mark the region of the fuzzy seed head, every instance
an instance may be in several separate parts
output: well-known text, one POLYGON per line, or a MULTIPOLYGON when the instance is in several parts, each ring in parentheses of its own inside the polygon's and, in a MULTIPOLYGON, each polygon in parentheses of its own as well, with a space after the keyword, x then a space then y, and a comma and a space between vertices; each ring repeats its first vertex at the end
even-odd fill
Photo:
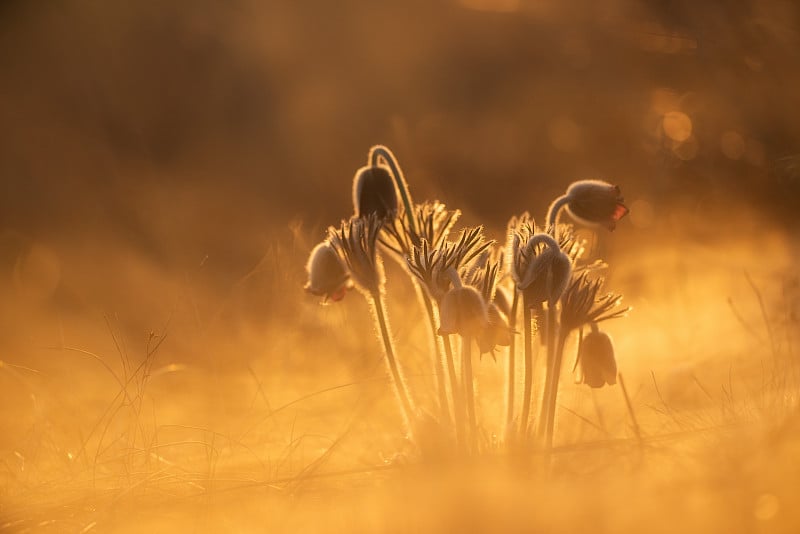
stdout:
POLYGON ((324 301, 339 301, 344 297, 348 287, 349 277, 343 266, 337 253, 328 241, 323 241, 314 247, 310 254, 306 267, 308 280, 304 288, 311 294, 324 297, 324 301))
POLYGON ((353 203, 356 217, 364 217, 374 214, 381 220, 396 218, 398 208, 398 198, 394 181, 388 169, 381 165, 361 167, 355 174, 353 185, 353 203))
POLYGON ((566 193, 567 201, 566 208, 573 217, 586 224, 605 226, 610 232, 614 230, 618 221, 628 214, 629 210, 625 205, 619 187, 599 180, 584 180, 575 182, 569 186, 566 193))
POLYGON ((614 354, 613 340, 604 332, 598 331, 593 331, 584 337, 581 343, 578 356, 580 365, 579 382, 586 384, 592 388, 599 388, 607 384, 612 385, 616 384, 617 367, 614 354))
POLYGON ((451 334, 459 334, 463 336, 478 336, 487 328, 489 319, 486 303, 478 290, 470 286, 463 286, 448 290, 442 299, 440 306, 440 327, 438 333, 442 335, 451 334))

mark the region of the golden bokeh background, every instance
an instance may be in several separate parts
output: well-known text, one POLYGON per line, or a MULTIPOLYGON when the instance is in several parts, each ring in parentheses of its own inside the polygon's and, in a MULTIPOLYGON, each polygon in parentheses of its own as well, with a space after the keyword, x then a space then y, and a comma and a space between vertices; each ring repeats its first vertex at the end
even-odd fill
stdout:
MULTIPOLYGON (((711 1, 667 0, 390 0, 382 1, 194 0, 42 3, 5 0, 0 8, 0 532, 209 531, 588 531, 797 532, 800 517, 793 508, 800 437, 798 363, 800 141, 800 7, 790 0, 711 1), (417 464, 403 438, 366 305, 356 293, 329 307, 303 292, 305 258, 327 227, 352 213, 351 178, 376 142, 393 148, 417 199, 438 199, 463 211, 463 224, 484 224, 489 237, 502 241, 508 217, 528 210, 540 221, 549 203, 575 179, 600 178, 619 184, 631 211, 614 233, 587 231, 590 253, 608 260, 607 285, 634 308, 629 317, 608 324, 647 447, 638 449, 618 387, 592 391, 564 380, 554 472, 521 468, 499 452, 471 465, 417 464)), ((389 313, 412 386, 424 400, 432 392, 424 328, 407 280, 389 265, 389 313)), ((489 436, 501 436, 503 354, 476 363, 482 425, 489 436)))

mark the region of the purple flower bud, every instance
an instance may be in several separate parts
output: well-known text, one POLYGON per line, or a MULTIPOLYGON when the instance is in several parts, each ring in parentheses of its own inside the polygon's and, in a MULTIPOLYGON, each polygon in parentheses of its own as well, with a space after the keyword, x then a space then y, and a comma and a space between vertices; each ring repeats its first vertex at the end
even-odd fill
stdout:
POLYGON ((325 300, 338 301, 344 298, 349 285, 349 277, 342 265, 338 255, 328 241, 324 241, 315 246, 310 255, 306 267, 308 281, 305 286, 305 290, 314 295, 324 297, 325 300))
POLYGON ((617 368, 612 340, 606 333, 599 331, 592 331, 582 339, 579 350, 579 357, 580 370, 579 381, 586 384, 592 388, 599 388, 607 384, 612 385, 616 384, 617 368))
POLYGON ((393 218, 397 215, 398 207, 398 199, 394 181, 388 169, 382 166, 366 166, 361 168, 356 172, 353 184, 353 203, 356 217, 364 217, 374 214, 380 219, 393 218))
POLYGON ((566 193, 566 208, 573 217, 586 224, 595 225, 601 225, 613 231, 618 221, 628 214, 629 210, 625 205, 619 187, 602 181, 594 180, 581 180, 570 185, 566 193))

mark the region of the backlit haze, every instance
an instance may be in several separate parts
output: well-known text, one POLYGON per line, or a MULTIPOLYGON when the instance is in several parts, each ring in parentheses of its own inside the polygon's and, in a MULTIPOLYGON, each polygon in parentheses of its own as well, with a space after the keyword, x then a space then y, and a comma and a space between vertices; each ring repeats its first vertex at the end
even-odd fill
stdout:
MULTIPOLYGON (((604 532, 798 532, 800 517, 795 507, 800 441, 798 326, 800 314, 800 217, 800 7, 791 1, 585 0, 190 1, 36 2, 5 0, 0 9, 0 532, 273 531, 302 532, 445 532, 530 530, 604 532), (403 433, 367 305, 356 291, 329 306, 303 291, 307 254, 331 226, 352 215, 352 176, 379 142, 395 151, 416 201, 437 199, 464 213, 458 226, 483 224, 488 237, 503 242, 509 217, 528 211, 541 223, 549 204, 574 180, 596 177, 619 185, 630 211, 613 232, 581 228, 589 255, 608 261, 607 284, 633 311, 607 325, 647 449, 638 449, 620 388, 592 389, 563 380, 556 443, 563 453, 551 474, 511 470, 499 451, 463 470, 416 461, 403 433)), ((387 260, 387 302, 400 359, 423 404, 433 398, 425 325, 408 278, 387 260)), ((504 350, 474 362, 484 431, 502 437, 504 350)))

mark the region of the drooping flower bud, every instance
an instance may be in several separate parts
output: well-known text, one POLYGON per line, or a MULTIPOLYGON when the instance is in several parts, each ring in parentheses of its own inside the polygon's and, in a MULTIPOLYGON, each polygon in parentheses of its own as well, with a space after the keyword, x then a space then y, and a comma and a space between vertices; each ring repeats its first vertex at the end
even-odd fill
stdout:
POLYGON ((606 333, 599 331, 593 331, 584 337, 580 345, 578 358, 580 367, 579 382, 584 383, 593 388, 599 388, 607 384, 612 385, 616 384, 617 368, 612 340, 606 333))
POLYGON ((463 286, 450 289, 443 297, 440 306, 440 327, 438 331, 439 335, 456 334, 473 337, 480 335, 488 326, 488 317, 487 306, 480 292, 471 286, 463 286))
POLYGON ((394 181, 388 169, 381 165, 361 167, 355 174, 353 185, 353 203, 356 217, 364 217, 374 214, 380 219, 394 218, 397 214, 398 208, 398 199, 394 181))
POLYGON ((621 194, 619 187, 599 180, 584 180, 575 182, 568 187, 566 194, 566 208, 573 217, 586 224, 601 225, 613 232, 617 222, 625 216, 629 211, 621 194))
POLYGON ((523 294, 528 307, 537 307, 544 302, 554 302, 558 300, 568 284, 572 270, 571 259, 561 248, 555 238, 546 233, 537 233, 533 223, 523 217, 522 221, 510 230, 509 241, 507 245, 507 261, 509 273, 517 287, 523 294))
POLYGON ((561 297, 569 282, 572 269, 572 265, 568 256, 558 248, 548 247, 533 259, 529 267, 529 275, 525 279, 529 282, 524 287, 520 286, 526 302, 530 305, 535 305, 545 302, 555 302, 561 297))
POLYGON ((495 302, 489 302, 487 310, 487 315, 488 321, 486 329, 477 338, 480 354, 493 353, 496 346, 509 346, 513 332, 508 323, 506 316, 495 302))
POLYGON ((349 276, 343 267, 338 255, 328 241, 323 241, 314 247, 309 257, 306 267, 308 280, 304 288, 311 294, 324 297, 325 300, 338 301, 344 298, 349 285, 349 276))

